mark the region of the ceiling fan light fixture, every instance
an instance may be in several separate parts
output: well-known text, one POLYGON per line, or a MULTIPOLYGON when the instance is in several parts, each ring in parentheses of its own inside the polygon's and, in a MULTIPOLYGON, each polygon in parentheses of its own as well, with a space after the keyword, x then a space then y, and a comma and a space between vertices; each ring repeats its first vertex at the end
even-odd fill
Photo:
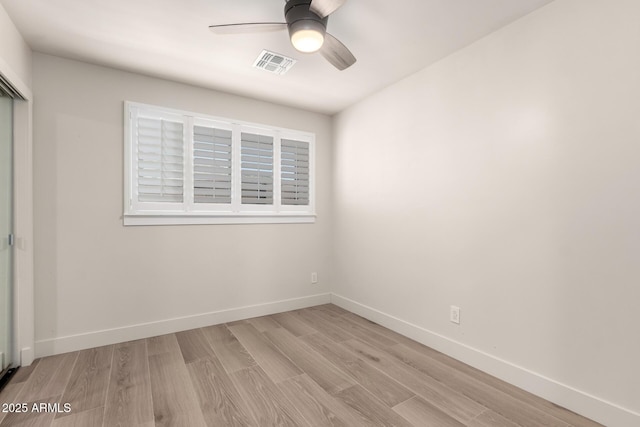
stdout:
POLYGON ((318 51, 322 46, 324 42, 324 34, 312 29, 301 29, 291 35, 291 41, 293 46, 299 51, 305 53, 312 53, 318 51))
MULTIPOLYGON (((326 30, 326 25, 321 19, 299 19, 289 24, 289 33, 291 42, 295 49, 301 52, 308 53, 312 53, 318 51, 322 46, 324 42, 326 30)), ((291 17, 291 13, 288 17, 291 17)))
POLYGON ((356 58, 345 45, 327 31, 328 17, 348 0, 286 0, 284 8, 285 22, 250 22, 212 25, 208 27, 216 34, 223 34, 227 32, 244 32, 248 28, 256 28, 263 31, 274 29, 288 29, 290 40, 294 48, 300 52, 307 53, 319 52, 326 60, 339 70, 344 70, 356 62, 356 58))

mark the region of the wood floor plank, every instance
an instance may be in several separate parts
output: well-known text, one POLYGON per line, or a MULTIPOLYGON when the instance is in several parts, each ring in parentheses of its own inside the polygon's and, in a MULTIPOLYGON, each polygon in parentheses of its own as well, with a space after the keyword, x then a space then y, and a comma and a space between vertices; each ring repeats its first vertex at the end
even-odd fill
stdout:
POLYGON ((46 405, 61 404, 61 395, 57 396, 52 396, 31 401, 23 401, 19 396, 16 400, 16 403, 26 403, 28 410, 26 413, 22 413, 12 412, 7 414, 0 424, 1 427, 50 427, 57 412, 49 412, 45 410, 33 410, 33 405, 37 404, 39 408, 41 404, 46 405))
POLYGON ((254 359, 231 332, 226 325, 216 325, 201 329, 208 341, 211 345, 216 355, 228 373, 234 372, 238 370, 256 366, 256 363, 254 359))
POLYGON ((278 385, 283 394, 288 398, 312 426, 336 426, 352 427, 359 424, 360 420, 356 413, 349 407, 335 399, 315 382, 305 374, 284 381, 278 385))
POLYGON ((315 306, 315 307, 336 313, 336 314, 341 316, 345 314, 349 314, 350 312, 339 306, 335 304, 331 303, 327 304, 326 304, 315 306))
POLYGON ((452 427, 465 427, 466 425, 452 418, 419 396, 417 396, 400 404, 392 409, 415 426, 426 425, 424 426, 452 427))
POLYGON ((454 370, 438 361, 413 350, 402 344, 398 344, 384 350, 405 363, 445 384, 484 406, 524 427, 538 427, 542 426, 555 427, 570 427, 568 424, 538 409, 519 401, 515 398, 500 391, 459 371, 454 370))
POLYGON ((245 403, 251 415, 257 421, 256 425, 261 427, 278 426, 289 426, 293 427, 306 426, 311 426, 299 412, 291 404, 285 397, 280 390, 265 373, 261 368, 257 367, 246 368, 235 372, 230 375, 233 382, 245 403))
POLYGON ((184 360, 187 364, 199 359, 213 357, 214 352, 212 347, 201 329, 195 329, 176 333, 176 338, 180 347, 184 360))
POLYGON ((21 383, 26 381, 29 377, 38 364, 41 359, 34 360, 30 366, 21 366, 12 378, 11 381, 13 383, 21 383))
POLYGON ((375 348, 359 340, 351 340, 341 343, 367 362, 420 396, 446 414, 462 423, 466 423, 488 409, 487 408, 450 388, 422 372, 417 370, 382 351, 375 348))
MULTIPOLYGON (((400 337, 397 341, 414 350, 440 362, 450 367, 455 370, 462 372, 486 384, 530 405, 571 425, 578 427, 603 427, 602 425, 558 406, 548 401, 490 375, 462 362, 452 358, 436 350, 409 339, 385 328, 382 328, 400 337)), ((352 314, 348 316, 353 320, 358 315, 352 314)))
POLYGON ((164 426, 186 426, 201 427, 206 426, 196 394, 180 352, 171 351, 148 356, 155 424, 157 427, 164 426))
POLYGON ((175 334, 168 334, 149 338, 146 339, 147 347, 147 352, 148 356, 152 356, 158 354, 168 353, 175 352, 181 353, 181 350, 175 334))
POLYGON ((248 319, 242 319, 234 321, 230 322, 227 322, 226 325, 228 327, 240 324, 243 324, 248 323, 248 319))
POLYGON ((76 413, 76 412, 64 417, 54 419, 52 427, 102 427, 103 425, 104 407, 97 407, 83 412, 76 413))
POLYGON ((78 354, 78 352, 74 352, 42 358, 26 382, 17 399, 21 402, 32 402, 41 399, 62 395, 69 379, 78 354))
POLYGON ((394 380, 368 364, 356 356, 346 348, 332 341, 321 334, 312 334, 300 338, 312 347, 320 354, 349 375, 365 388, 388 406, 392 407, 414 396, 415 394, 394 380))
POLYGON ((339 342, 354 338, 354 336, 350 334, 343 329, 338 327, 334 322, 329 320, 310 309, 306 310, 297 310, 296 314, 318 331, 323 334, 329 337, 334 341, 339 342))
POLYGON ((558 406, 550 402, 494 377, 488 374, 411 339, 395 332, 367 319, 350 312, 345 312, 342 317, 347 319, 399 343, 403 344, 412 349, 428 356, 445 364, 453 369, 460 371, 481 381, 495 388, 553 416, 574 426, 579 427, 603 427, 602 425, 558 406))
POLYGON ((263 316, 259 317, 248 319, 248 322, 254 326, 259 332, 264 332, 272 329, 276 329, 281 327, 279 323, 278 323, 270 316, 263 316))
POLYGON ((343 314, 338 307, 331 304, 325 304, 307 308, 310 311, 317 314, 322 313, 328 317, 334 322, 340 319, 343 314))
POLYGON ((363 317, 357 315, 353 313, 348 312, 343 314, 342 318, 348 320, 353 323, 355 323, 371 331, 381 335, 397 343, 406 343, 404 344, 412 343, 418 345, 422 345, 409 338, 387 328, 381 325, 363 317))
POLYGON ((272 315, 272 317, 276 322, 295 336, 297 337, 317 332, 317 330, 312 327, 293 312, 286 312, 272 315))
POLYGON ((472 420, 467 424, 467 427, 520 427, 515 423, 490 410, 487 410, 472 420))
MULTIPOLYGON (((4 387, 0 393, 0 408, 2 404, 14 403, 18 395, 24 386, 24 382, 15 383, 12 381, 4 387)), ((0 411, 0 424, 6 416, 7 412, 0 411)))
POLYGON ((285 356, 270 342, 250 324, 240 324, 229 327, 231 331, 252 356, 269 377, 276 383, 301 374, 302 372, 292 361, 285 356))
MULTIPOLYGON (((483 383, 508 395, 520 402, 524 403, 543 412, 567 423, 575 427, 605 427, 601 424, 593 421, 543 399, 528 392, 463 363, 453 359, 453 362, 449 361, 448 365, 455 369, 468 375, 483 383)), ((447 356, 440 353, 443 357, 441 360, 452 359, 447 356)), ((430 349, 429 355, 436 350, 430 349)))
POLYGON ((365 425, 404 427, 410 427, 412 424, 387 406, 366 390, 361 385, 356 385, 339 392, 334 395, 334 397, 350 407, 355 411, 361 419, 366 420, 365 425))
POLYGON ((209 427, 228 426, 248 426, 256 423, 249 413, 246 406, 221 363, 215 355, 207 358, 201 358, 187 365, 188 370, 197 395, 205 421, 209 427))
POLYGON ((283 328, 269 331, 264 334, 277 348, 291 360, 314 381, 329 393, 333 393, 349 387, 355 385, 355 381, 318 353, 283 328))
POLYGON ((535 395, 536 403, 529 403, 549 414, 568 423, 572 426, 577 427, 605 427, 604 425, 587 418, 562 407, 547 401, 541 402, 536 399, 541 399, 535 395))
MULTIPOLYGON (((104 406, 109 380, 113 351, 113 346, 104 346, 80 351, 73 369, 71 373, 70 379, 62 397, 62 401, 71 405, 73 413, 77 413, 104 406)), ((72 413, 58 413, 55 418, 61 418, 69 415, 72 413)))
POLYGON ((154 424, 153 405, 151 395, 151 386, 147 353, 147 347, 144 339, 115 345, 113 355, 104 418, 104 427, 143 427, 154 424))
POLYGON ((327 321, 332 322, 339 328, 345 331, 355 338, 358 338, 376 347, 388 347, 397 344, 397 342, 386 337, 374 331, 370 328, 364 327, 344 316, 340 316, 338 319, 332 320, 325 311, 316 311, 315 314, 326 319, 327 321))

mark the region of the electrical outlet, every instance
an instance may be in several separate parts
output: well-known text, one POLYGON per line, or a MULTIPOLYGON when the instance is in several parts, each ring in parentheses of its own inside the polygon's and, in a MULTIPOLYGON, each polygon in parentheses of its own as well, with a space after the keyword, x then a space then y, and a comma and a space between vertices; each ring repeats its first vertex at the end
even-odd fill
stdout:
POLYGON ((311 283, 313 284, 317 284, 318 282, 318 276, 317 272, 312 272, 311 275, 311 283))
POLYGON ((460 324, 460 308, 454 305, 450 306, 450 321, 456 324, 460 324))

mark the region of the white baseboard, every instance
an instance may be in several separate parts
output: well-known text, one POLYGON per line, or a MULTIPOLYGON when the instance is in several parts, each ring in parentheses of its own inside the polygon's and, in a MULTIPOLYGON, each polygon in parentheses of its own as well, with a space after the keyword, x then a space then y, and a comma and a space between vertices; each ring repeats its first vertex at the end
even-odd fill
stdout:
POLYGON ((330 293, 297 298, 229 309, 189 316, 127 326, 123 327, 37 341, 35 343, 35 357, 41 357, 123 342, 208 326, 308 307, 330 303, 330 293))
POLYGON ((332 303, 401 334, 505 381, 570 410, 610 427, 625 427, 640 426, 640 414, 571 387, 519 366, 446 337, 336 294, 330 294, 332 303))
POLYGON ((20 350, 20 365, 24 367, 24 366, 28 366, 31 365, 35 358, 33 348, 29 347, 26 347, 20 350))

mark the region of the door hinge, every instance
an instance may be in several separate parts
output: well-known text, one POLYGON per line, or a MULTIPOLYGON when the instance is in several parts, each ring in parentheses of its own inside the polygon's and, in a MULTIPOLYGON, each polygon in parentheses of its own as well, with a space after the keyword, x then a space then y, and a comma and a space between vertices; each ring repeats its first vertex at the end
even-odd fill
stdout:
POLYGON ((13 234, 9 234, 8 237, 8 244, 9 246, 13 246, 14 244, 14 236, 13 234))

